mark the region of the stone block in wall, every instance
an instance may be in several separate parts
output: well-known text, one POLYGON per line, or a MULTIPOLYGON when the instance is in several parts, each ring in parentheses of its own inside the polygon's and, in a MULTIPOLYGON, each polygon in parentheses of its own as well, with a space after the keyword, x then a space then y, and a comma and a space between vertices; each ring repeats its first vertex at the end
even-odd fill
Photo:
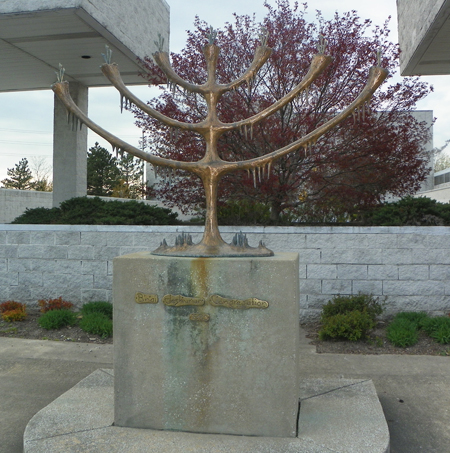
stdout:
POLYGON ((19 273, 19 285, 23 287, 30 287, 43 286, 43 276, 42 272, 21 272, 23 273, 19 273))
POLYGON ((109 246, 130 246, 130 247, 134 246, 134 241, 135 233, 108 232, 106 234, 106 245, 109 246))
POLYGON ((118 246, 105 246, 103 247, 99 246, 95 246, 93 252, 93 258, 99 260, 111 260, 116 257, 120 255, 120 247, 118 246))
MULTIPOLYGON (((271 250, 275 252, 297 252, 305 250, 306 238, 306 234, 252 234, 251 238, 249 242, 251 246, 257 246, 260 240, 271 250)), ((230 238, 230 243, 233 238, 230 238)))
POLYGON ((50 286, 43 286, 41 287, 36 287, 32 288, 31 293, 31 300, 33 304, 37 304, 39 300, 44 299, 52 299, 56 298, 63 297, 63 299, 71 302, 75 305, 79 304, 81 294, 81 290, 78 288, 65 288, 50 286))
POLYGON ((9 231, 7 232, 7 236, 6 243, 9 244, 30 244, 30 234, 32 234, 28 231, 9 231))
POLYGON ((67 250, 67 246, 29 245, 18 245, 18 258, 26 258, 65 259, 67 258, 68 251, 67 250))
POLYGON ((299 260, 300 264, 320 264, 321 262, 321 252, 320 250, 312 249, 304 249, 306 250, 301 250, 299 253, 299 260))
POLYGON ((18 284, 18 278, 19 274, 16 272, 13 273, 9 272, 0 272, 0 286, 17 286, 18 284))
POLYGON ((85 246, 105 246, 107 245, 105 232, 101 233, 96 231, 94 232, 82 231, 81 234, 80 241, 80 245, 85 246))
POLYGON ((6 259, 0 259, 0 272, 6 272, 7 270, 7 263, 6 259))
POLYGON ((300 290, 300 294, 314 294, 314 295, 323 293, 322 292, 322 281, 320 280, 308 279, 300 279, 299 286, 300 290))
POLYGON ((6 231, 0 231, 0 244, 6 244, 6 231))
POLYGON ((305 266, 307 269, 306 271, 308 279, 337 279, 337 265, 333 264, 309 264, 305 266))
POLYGON ((94 289, 103 289, 110 290, 112 287, 112 276, 104 275, 94 275, 94 279, 93 286, 94 289))
POLYGON ((409 281, 403 280, 401 281, 387 281, 383 282, 383 295, 392 296, 440 296, 445 294, 445 287, 443 282, 433 281, 409 281))
POLYGON ((429 270, 430 268, 430 279, 433 280, 450 281, 450 266, 448 265, 430 265, 429 270))
POLYGON ((324 249, 321 253, 321 263, 350 264, 383 264, 383 250, 379 249, 344 249, 340 250, 334 249, 324 249))
POLYGON ((55 245, 80 245, 81 237, 81 233, 79 232, 70 232, 59 231, 55 232, 55 245))
POLYGON ((93 275, 77 274, 47 274, 44 280, 44 286, 48 287, 61 288, 93 288, 93 275))
POLYGON ((415 251, 414 259, 414 263, 417 264, 450 264, 450 249, 425 249, 421 251, 415 251))
POLYGON ((322 293, 332 295, 348 295, 352 294, 352 280, 340 280, 337 279, 333 280, 322 280, 322 293))
POLYGON ((333 295, 330 295, 319 294, 315 295, 307 295, 307 303, 306 305, 308 309, 314 309, 321 310, 323 305, 329 302, 333 297, 333 295))
POLYGON ((368 246, 368 234, 344 234, 334 233, 332 234, 308 234, 306 238, 306 248, 334 249, 365 248, 368 246))
POLYGON ((368 265, 368 279, 381 280, 399 280, 399 266, 395 265, 368 265))
POLYGON ((427 235, 422 234, 408 233, 404 234, 398 235, 398 248, 404 248, 411 249, 409 248, 419 249, 428 248, 427 241, 427 235))
POLYGON ((339 279, 366 280, 368 276, 368 266, 364 264, 357 265, 349 264, 339 264, 337 267, 337 276, 339 279))
POLYGON ((55 245, 55 236, 54 232, 44 231, 37 231, 35 232, 31 232, 30 235, 30 244, 49 245, 55 245))
POLYGON ((448 234, 441 234, 439 235, 428 235, 424 236, 424 239, 425 247, 429 249, 450 249, 450 235, 448 234))
POLYGON ((81 292, 81 300, 82 304, 93 301, 112 301, 112 288, 111 290, 99 289, 82 289, 81 292))
POLYGON ((303 265, 299 265, 299 278, 304 279, 307 277, 307 271, 306 273, 307 265, 305 264, 301 264, 303 265))
POLYGON ((108 265, 107 261, 94 260, 88 261, 90 260, 86 260, 81 262, 81 273, 84 274, 90 274, 94 275, 94 277, 98 275, 102 275, 106 276, 108 273, 108 265))
MULTIPOLYGON (((386 265, 399 265, 412 264, 416 262, 413 258, 413 250, 411 249, 387 249, 383 251, 383 256, 382 263, 386 265)), ((418 253, 422 253, 420 252, 414 251, 414 252, 418 253)))
POLYGON ((138 246, 132 247, 122 246, 124 247, 120 247, 120 250, 118 255, 116 256, 120 256, 128 254, 137 253, 141 252, 146 251, 150 252, 152 249, 150 248, 146 248, 142 246, 138 246))
POLYGON ((404 265, 399 267, 399 280, 429 280, 429 265, 404 265))
POLYGON ((395 314, 401 311, 424 311, 428 313, 439 312, 448 313, 450 309, 450 300, 448 296, 430 296, 425 299, 423 296, 388 296, 386 302, 385 311, 385 315, 390 315, 395 314))
POLYGON ((90 245, 76 245, 72 246, 68 246, 68 259, 73 260, 90 260, 94 259, 94 247, 90 245))
POLYGON ((13 258, 17 258, 18 254, 18 245, 0 245, 0 258, 4 258, 8 259, 13 258))
POLYGON ((383 282, 375 280, 353 280, 352 285, 352 291, 354 295, 359 293, 370 294, 375 296, 379 296, 383 294, 383 282))
POLYGON ((8 299, 11 300, 24 303, 28 302, 32 302, 32 298, 31 296, 32 292, 30 288, 23 287, 19 286, 9 286, 8 290, 9 296, 8 294, 8 299))
POLYGON ((367 248, 387 249, 398 248, 398 234, 386 234, 380 233, 382 234, 368 234, 368 243, 367 248))
POLYGON ((7 260, 8 266, 8 271, 11 272, 25 272, 32 271, 32 260, 22 259, 12 258, 7 260))

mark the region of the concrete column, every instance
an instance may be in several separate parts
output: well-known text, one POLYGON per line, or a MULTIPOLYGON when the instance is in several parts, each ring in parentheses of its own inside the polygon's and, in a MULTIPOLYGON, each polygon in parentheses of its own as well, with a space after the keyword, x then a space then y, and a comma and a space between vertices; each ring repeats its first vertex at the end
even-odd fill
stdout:
MULTIPOLYGON (((67 122, 67 113, 65 108, 55 94, 54 107, 54 128, 53 151, 53 206, 56 207, 63 201, 74 197, 86 195, 87 185, 87 129, 84 125, 81 129, 79 127, 72 130, 72 126, 67 122)), ((74 101, 82 111, 87 114, 88 108, 88 88, 80 83, 70 82, 70 93, 74 101)))

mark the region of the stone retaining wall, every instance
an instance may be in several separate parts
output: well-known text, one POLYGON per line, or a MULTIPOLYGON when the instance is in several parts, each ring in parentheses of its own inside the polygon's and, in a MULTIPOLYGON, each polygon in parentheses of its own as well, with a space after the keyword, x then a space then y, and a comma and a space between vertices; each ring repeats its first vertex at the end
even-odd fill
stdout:
MULTIPOLYGON (((300 257, 300 312, 302 320, 317 317, 323 304, 336 294, 370 293, 387 298, 387 314, 407 310, 448 313, 450 309, 450 227, 245 227, 241 229, 247 234, 250 245, 256 246, 261 239, 276 252, 298 252, 300 257)), ((185 226, 140 226, 0 225, 0 301, 14 300, 34 305, 38 299, 62 296, 78 305, 93 300, 111 300, 112 276, 112 260, 115 256, 157 248, 164 237, 172 244, 177 232, 185 231, 192 234, 194 241, 199 241, 203 227, 185 226)), ((220 227, 224 237, 228 242, 240 228, 234 227, 220 227)))

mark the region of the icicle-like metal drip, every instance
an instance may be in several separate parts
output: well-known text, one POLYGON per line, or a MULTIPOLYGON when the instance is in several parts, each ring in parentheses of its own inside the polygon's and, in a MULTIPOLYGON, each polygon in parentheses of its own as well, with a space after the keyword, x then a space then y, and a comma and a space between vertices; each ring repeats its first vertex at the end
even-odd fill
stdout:
POLYGON ((256 172, 255 168, 252 168, 252 172, 253 178, 254 188, 256 188, 256 172))

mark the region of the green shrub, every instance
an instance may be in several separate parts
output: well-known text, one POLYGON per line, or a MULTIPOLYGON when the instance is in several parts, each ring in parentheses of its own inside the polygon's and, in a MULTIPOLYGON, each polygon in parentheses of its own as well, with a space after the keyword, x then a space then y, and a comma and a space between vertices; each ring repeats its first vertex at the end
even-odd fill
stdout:
POLYGON ((393 321, 396 321, 402 319, 406 320, 414 324, 415 328, 418 330, 420 330, 424 324, 429 320, 427 319, 431 319, 427 313, 423 312, 400 312, 394 317, 393 321))
POLYGON ((386 333, 388 340, 393 344, 398 347, 406 347, 411 346, 417 343, 418 339, 417 327, 414 321, 411 321, 406 318, 399 317, 401 318, 395 319, 388 325, 386 333))
POLYGON ((113 331, 113 326, 112 321, 109 317, 104 314, 96 312, 92 312, 85 315, 84 314, 79 324, 81 329, 86 332, 92 334, 98 335, 104 338, 111 336, 113 331))
POLYGON ((11 223, 16 224, 56 224, 60 223, 59 221, 61 213, 60 214, 60 209, 56 207, 52 208, 47 208, 39 207, 37 208, 26 208, 25 212, 13 220, 11 223))
POLYGON ((450 342, 450 324, 446 325, 441 325, 433 331, 430 335, 431 338, 437 342, 441 344, 449 344, 450 342))
POLYGON ((73 304, 71 302, 63 300, 61 296, 58 298, 45 300, 43 299, 38 301, 38 304, 41 308, 40 312, 45 313, 54 310, 70 310, 73 308, 73 304))
POLYGON ((450 343, 450 317, 442 316, 438 316, 440 317, 429 318, 422 323, 422 329, 432 338, 439 343, 445 344, 450 343))
POLYGON ((322 307, 322 320, 323 322, 328 318, 335 316, 339 314, 344 314, 355 311, 363 312, 367 313, 372 321, 375 321, 376 317, 383 312, 383 303, 380 303, 378 299, 370 295, 360 293, 359 295, 343 296, 336 296, 322 307))
POLYGON ((80 311, 81 311, 82 315, 86 315, 90 313, 102 313, 110 319, 112 319, 113 315, 113 306, 111 303, 104 301, 93 301, 83 305, 80 311))
POLYGON ((64 309, 59 310, 52 310, 48 311, 39 317, 38 322, 41 327, 47 330, 59 329, 63 327, 75 325, 77 321, 77 316, 74 312, 64 309))
POLYGON ((360 214, 359 220, 368 225, 392 226, 413 225, 422 226, 437 225, 450 225, 450 204, 438 202, 429 198, 423 197, 416 198, 409 196, 398 201, 384 204, 366 211, 360 214))
POLYGON ((60 207, 50 209, 42 208, 30 209, 16 219, 11 223, 20 224, 49 223, 56 224, 130 225, 156 225, 179 224, 177 218, 178 214, 171 211, 171 209, 152 206, 133 200, 124 202, 116 200, 107 201, 103 200, 98 197, 75 197, 61 203, 60 207))
POLYGON ((340 313, 323 318, 323 323, 319 333, 319 338, 322 340, 333 338, 334 339, 347 339, 351 341, 356 341, 365 338, 368 332, 375 327, 375 323, 370 314, 366 311, 361 311, 355 310, 344 313, 340 313))

